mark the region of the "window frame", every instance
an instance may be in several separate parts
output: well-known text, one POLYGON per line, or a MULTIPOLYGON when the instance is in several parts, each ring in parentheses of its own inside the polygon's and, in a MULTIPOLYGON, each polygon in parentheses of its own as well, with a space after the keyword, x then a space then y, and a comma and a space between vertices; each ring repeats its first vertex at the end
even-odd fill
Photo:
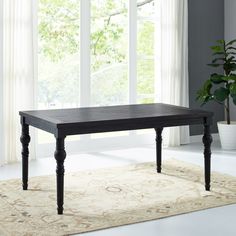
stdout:
MULTIPOLYGON (((80 98, 80 107, 85 107, 90 106, 91 98, 91 61, 90 44, 91 40, 90 36, 91 30, 91 2, 87 0, 80 0, 80 74, 80 86, 79 90, 80 98)), ((135 131, 129 131, 129 136, 124 136, 104 138, 91 138, 91 135, 81 135, 79 141, 68 141, 66 144, 68 153, 72 154, 91 151, 91 146, 94 151, 104 151, 114 149, 133 147, 143 145, 149 145, 154 143, 154 132, 149 134, 139 134, 135 131)), ((128 82, 128 104, 137 104, 137 63, 138 59, 137 50, 137 26, 139 18, 138 13, 137 0, 129 0, 128 9, 128 82)), ((39 144, 36 139, 37 144, 36 147, 36 152, 38 157, 46 157, 51 156, 55 147, 55 143, 49 143, 39 144)), ((34 23, 34 38, 35 42, 38 42, 38 0, 34 0, 34 16, 35 14, 34 23)), ((35 85, 37 88, 38 74, 37 65, 38 61, 37 57, 38 53, 38 48, 36 43, 34 55, 35 55, 35 79, 36 83, 35 85)))

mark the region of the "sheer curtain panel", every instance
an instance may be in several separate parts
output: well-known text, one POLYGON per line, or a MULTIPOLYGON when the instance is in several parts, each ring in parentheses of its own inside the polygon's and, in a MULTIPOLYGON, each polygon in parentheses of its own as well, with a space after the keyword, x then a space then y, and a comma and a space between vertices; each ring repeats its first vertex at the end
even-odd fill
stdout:
MULTIPOLYGON (((188 0, 159 0, 157 6, 156 35, 156 61, 155 59, 156 67, 156 87, 157 101, 174 105, 178 105, 188 107, 189 105, 188 73, 188 0)), ((189 127, 175 127, 164 130, 164 144, 171 146, 177 146, 181 144, 189 142, 189 127)))
POLYGON ((3 3, 4 2, 0 1, 0 166, 3 160, 3 152, 4 154, 3 148, 4 144, 3 146, 3 3))
MULTIPOLYGON (((25 0, 3 0, 3 94, 3 110, 4 140, 4 154, 2 159, 2 163, 9 163, 17 161, 20 157, 20 144, 19 140, 20 134, 19 110, 32 109, 34 108, 34 89, 35 85, 34 80, 34 57, 33 22, 33 1, 25 0)), ((34 154, 34 149, 31 144, 31 150, 34 154)))

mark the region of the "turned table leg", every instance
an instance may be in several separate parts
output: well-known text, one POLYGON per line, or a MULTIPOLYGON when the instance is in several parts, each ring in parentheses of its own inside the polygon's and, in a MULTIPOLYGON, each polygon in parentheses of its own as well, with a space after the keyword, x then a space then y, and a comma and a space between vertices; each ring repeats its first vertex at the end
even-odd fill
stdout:
POLYGON ((162 156, 162 132, 163 128, 155 128, 156 134, 156 158, 157 172, 160 173, 161 173, 162 156))
POLYGON ((64 161, 66 157, 66 154, 64 144, 64 139, 66 138, 56 138, 56 149, 54 155, 55 158, 57 163, 56 173, 57 175, 57 206, 58 214, 63 214, 64 193, 64 161))
POLYGON ((212 137, 210 131, 210 126, 206 121, 204 124, 204 134, 202 139, 204 146, 204 152, 205 176, 205 187, 206 191, 210 191, 210 186, 211 168, 211 149, 212 137))
POLYGON ((30 142, 29 127, 29 125, 25 124, 23 116, 21 120, 22 129, 22 133, 20 139, 20 140, 22 144, 22 153, 21 151, 22 157, 22 184, 23 190, 27 190, 28 186, 28 165, 29 149, 28 147, 30 142))

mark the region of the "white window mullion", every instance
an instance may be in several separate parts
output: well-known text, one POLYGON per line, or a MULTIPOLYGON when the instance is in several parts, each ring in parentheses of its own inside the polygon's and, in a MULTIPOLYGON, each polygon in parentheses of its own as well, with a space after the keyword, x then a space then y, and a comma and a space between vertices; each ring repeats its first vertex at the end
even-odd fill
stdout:
MULTIPOLYGON (((90 106, 90 98, 91 90, 90 81, 91 77, 90 70, 90 16, 90 0, 80 0, 80 107, 86 107, 90 106)), ((83 141, 87 141, 90 139, 90 135, 83 135, 80 140, 83 141)))
POLYGON ((161 91, 162 86, 160 78, 161 78, 161 54, 162 50, 161 45, 162 36, 161 31, 161 10, 160 1, 156 1, 155 4, 155 18, 154 20, 155 24, 154 43, 154 64, 155 86, 155 102, 160 102, 161 100, 161 91))
MULTIPOLYGON (((128 10, 129 14, 128 13, 129 23, 129 48, 128 46, 129 54, 129 64, 128 62, 129 68, 129 103, 134 105, 137 101, 137 50, 137 4, 137 0, 129 0, 129 6, 128 10)), ((130 131, 129 134, 133 136, 134 135, 136 135, 136 131, 130 131)))
MULTIPOLYGON (((33 66, 34 88, 33 87, 34 90, 33 95, 34 93, 34 98, 33 105, 34 109, 37 109, 38 107, 38 82, 39 84, 38 75, 38 16, 39 4, 39 0, 33 0, 32 3, 32 17, 33 23, 32 21, 33 36, 32 41, 33 47, 32 45, 33 51, 33 66)), ((38 141, 38 134, 37 130, 33 129, 30 130, 30 131, 32 139, 31 146, 32 144, 31 148, 33 153, 37 159, 39 153, 40 147, 38 141)))
POLYGON ((129 104, 133 104, 137 102, 137 50, 137 4, 137 0, 130 0, 129 3, 129 16, 128 14, 129 20, 129 104))
POLYGON ((90 105, 90 92, 91 88, 90 83, 90 76, 91 78, 90 71, 90 0, 81 0, 80 3, 80 105, 81 107, 85 107, 90 105))
POLYGON ((33 63, 34 69, 34 104, 34 108, 38 108, 38 12, 39 8, 38 3, 39 5, 39 0, 33 0, 32 3, 32 7, 33 23, 32 21, 33 27, 33 55, 34 65, 33 63))

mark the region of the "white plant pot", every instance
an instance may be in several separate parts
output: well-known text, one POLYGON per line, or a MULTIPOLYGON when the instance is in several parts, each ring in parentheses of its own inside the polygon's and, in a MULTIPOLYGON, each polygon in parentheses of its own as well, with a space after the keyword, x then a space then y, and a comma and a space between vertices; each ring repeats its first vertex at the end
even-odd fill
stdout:
POLYGON ((236 149, 236 122, 231 122, 231 123, 229 126, 226 121, 222 121, 217 123, 218 127, 219 134, 222 148, 227 150, 231 150, 236 149))

